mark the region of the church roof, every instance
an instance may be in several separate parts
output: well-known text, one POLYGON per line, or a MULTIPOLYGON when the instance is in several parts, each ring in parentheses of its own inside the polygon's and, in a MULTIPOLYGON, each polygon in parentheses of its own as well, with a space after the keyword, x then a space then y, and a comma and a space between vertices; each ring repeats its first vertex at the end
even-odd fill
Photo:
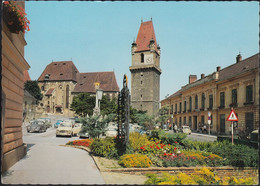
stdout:
POLYGON ((150 42, 150 41, 152 38, 155 42, 155 50, 158 51, 157 46, 156 38, 152 21, 148 21, 146 22, 142 22, 140 26, 136 41, 137 47, 136 52, 143 51, 145 51, 150 50, 149 46, 150 42))
POLYGON ((79 72, 78 70, 72 61, 61 61, 57 62, 53 62, 46 66, 45 70, 43 72, 38 79, 38 81, 44 81, 47 73, 49 76, 49 81, 67 81, 65 80, 77 81, 77 75, 79 72))
POLYGON ((30 81, 31 80, 30 76, 28 72, 28 70, 26 70, 23 72, 24 76, 24 84, 26 81, 30 81))
POLYGON ((105 92, 119 92, 119 88, 116 80, 114 72, 110 71, 111 72, 94 72, 84 73, 80 73, 78 78, 77 83, 75 87, 73 92, 76 93, 87 92, 94 93, 96 92, 94 83, 97 82, 101 83, 100 84, 100 89, 101 89, 105 92))
POLYGON ((55 88, 49 88, 45 95, 47 96, 51 96, 55 88))

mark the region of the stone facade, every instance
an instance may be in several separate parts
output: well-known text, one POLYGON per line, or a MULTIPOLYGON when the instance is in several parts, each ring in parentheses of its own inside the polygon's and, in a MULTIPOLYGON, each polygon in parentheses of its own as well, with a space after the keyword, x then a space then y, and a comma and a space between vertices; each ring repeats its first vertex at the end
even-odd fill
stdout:
POLYGON ((158 115, 160 95, 160 76, 161 72, 160 65, 160 49, 159 45, 157 45, 154 31, 152 21, 142 22, 140 27, 136 42, 133 42, 132 47, 132 66, 130 66, 131 76, 131 104, 133 108, 140 110, 146 110, 148 115, 153 115, 157 116, 158 115))
POLYGON ((114 72, 100 72, 80 73, 72 61, 58 61, 48 64, 38 79, 38 84, 40 88, 43 95, 43 99, 39 103, 37 108, 37 112, 42 114, 38 116, 46 116, 50 114, 60 115, 73 117, 75 112, 70 109, 70 105, 72 104, 73 98, 76 95, 87 92, 93 94, 94 97, 96 92, 94 85, 96 81, 100 83, 100 87, 103 91, 103 95, 108 95, 111 99, 117 96, 119 91, 119 87, 118 87, 114 72))
MULTIPOLYGON (((2 149, 1 153, 2 163, 2 172, 4 172, 12 166, 18 161, 25 156, 26 152, 26 146, 23 142, 22 135, 23 113, 24 82, 24 76, 23 72, 31 67, 24 58, 24 46, 27 44, 24 38, 24 34, 21 32, 17 33, 11 33, 7 26, 6 26, 5 22, 2 22, 2 103, 1 112, 2 118, 1 125, 2 129, 1 134, 1 145, 2 149)), ((21 1, 16 3, 23 8, 25 7, 25 3, 21 1)))
POLYGON ((178 91, 167 98, 161 101, 161 106, 170 106, 170 113, 174 118, 170 118, 171 122, 177 124, 179 127, 183 125, 189 125, 193 131, 199 131, 201 126, 204 124, 208 124, 208 113, 211 112, 211 122, 210 129, 211 133, 220 134, 231 134, 231 121, 226 121, 232 108, 233 108, 238 117, 239 121, 234 123, 234 133, 238 134, 240 130, 250 134, 251 131, 259 128, 259 96, 258 92, 259 88, 259 81, 258 68, 259 56, 257 54, 246 59, 242 60, 239 54, 237 58, 237 62, 221 70, 221 68, 217 67, 215 72, 205 77, 205 75, 201 73, 201 78, 198 80, 192 76, 193 81, 189 78, 190 83, 184 86, 178 91))

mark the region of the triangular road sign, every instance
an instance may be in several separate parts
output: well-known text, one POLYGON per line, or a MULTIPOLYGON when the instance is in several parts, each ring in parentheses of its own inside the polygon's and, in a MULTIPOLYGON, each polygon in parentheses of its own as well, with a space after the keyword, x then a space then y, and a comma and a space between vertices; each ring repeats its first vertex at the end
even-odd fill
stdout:
POLYGON ((231 110, 229 117, 228 116, 227 121, 238 121, 238 118, 235 113, 234 110, 231 110))

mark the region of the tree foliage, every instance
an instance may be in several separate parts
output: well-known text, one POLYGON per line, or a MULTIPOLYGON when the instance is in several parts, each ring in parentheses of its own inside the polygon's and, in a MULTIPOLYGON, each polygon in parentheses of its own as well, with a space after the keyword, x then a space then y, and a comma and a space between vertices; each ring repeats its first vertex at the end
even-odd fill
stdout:
MULTIPOLYGON (((93 110, 95 106, 96 97, 92 95, 89 93, 80 93, 79 95, 75 96, 74 97, 71 105, 71 109, 77 113, 75 114, 77 114, 83 117, 86 117, 87 115, 92 116, 93 114, 93 110)), ((112 113, 117 113, 117 108, 116 99, 112 99, 111 101, 107 95, 103 95, 105 96, 102 96, 102 99, 100 103, 100 107, 101 115, 108 115, 112 113)))
POLYGON ((167 123, 167 121, 170 117, 170 114, 168 114, 170 109, 169 106, 166 106, 159 109, 159 116, 157 120, 157 122, 161 123, 162 124, 167 123))
POLYGON ((146 114, 139 113, 135 115, 136 119, 138 124, 142 126, 145 130, 150 130, 154 129, 155 125, 155 123, 154 116, 151 116, 145 113, 146 114))
POLYGON ((88 115, 93 115, 93 110, 95 106, 95 96, 93 96, 89 93, 81 93, 78 95, 73 97, 73 100, 71 105, 71 109, 77 114, 83 117, 86 117, 88 115))
POLYGON ((86 118, 82 118, 81 121, 83 124, 83 128, 82 126, 81 132, 86 133, 84 132, 88 132, 88 133, 91 138, 99 138, 100 135, 106 132, 106 130, 108 123, 114 119, 115 115, 116 114, 110 114, 106 117, 104 119, 101 115, 97 116, 93 116, 86 118))
POLYGON ((42 96, 41 91, 37 81, 35 80, 33 81, 26 81, 26 83, 24 85, 24 89, 30 93, 34 98, 38 100, 42 100, 43 94, 42 96))

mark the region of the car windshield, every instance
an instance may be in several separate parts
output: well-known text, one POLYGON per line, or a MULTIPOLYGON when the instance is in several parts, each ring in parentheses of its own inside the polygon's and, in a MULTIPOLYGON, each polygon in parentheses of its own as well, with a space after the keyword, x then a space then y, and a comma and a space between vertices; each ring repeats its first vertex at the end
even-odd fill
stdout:
POLYGON ((189 127, 187 126, 183 126, 183 129, 189 129, 189 127))
POLYGON ((74 128, 75 127, 81 127, 83 125, 81 124, 75 124, 74 128))
POLYGON ((62 127, 72 127, 72 124, 70 123, 64 122, 59 125, 62 127))
POLYGON ((33 126, 40 125, 36 122, 34 122, 30 124, 33 126))

